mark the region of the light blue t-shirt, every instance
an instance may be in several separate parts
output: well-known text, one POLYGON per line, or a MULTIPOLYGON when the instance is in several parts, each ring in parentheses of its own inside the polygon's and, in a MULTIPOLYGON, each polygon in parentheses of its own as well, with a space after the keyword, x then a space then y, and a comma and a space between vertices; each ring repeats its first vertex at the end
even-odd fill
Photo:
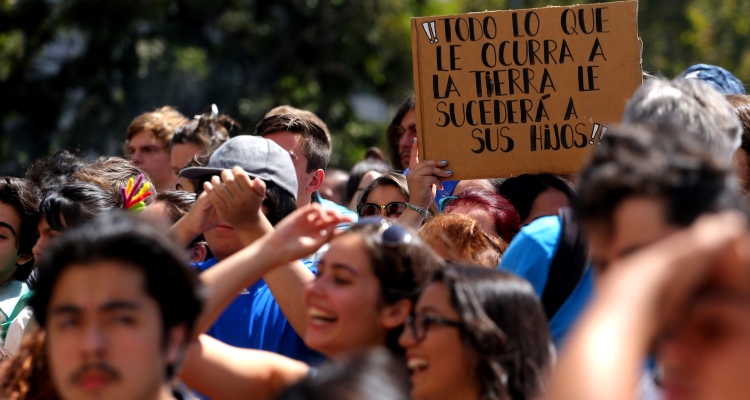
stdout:
MULTIPOLYGON (((515 236, 507 250, 503 255, 499 268, 511 272, 524 278, 530 282, 540 299, 547 284, 550 268, 560 241, 562 225, 559 216, 549 216, 537 219, 525 227, 515 236)), ((574 290, 549 322, 549 328, 556 346, 561 345, 567 333, 574 324, 589 300, 593 293, 593 270, 588 264, 578 284, 574 290)))
MULTIPOLYGON (((281 311, 266 283, 261 280, 243 290, 225 310, 207 332, 207 334, 223 342, 237 347, 264 350, 280 354, 313 365, 319 365, 324 360, 324 356, 308 348, 297 334, 281 311)), ((194 264, 202 272, 217 264, 217 260, 212 258, 204 262, 194 264)), ((315 275, 317 272, 317 262, 302 261, 315 275)))

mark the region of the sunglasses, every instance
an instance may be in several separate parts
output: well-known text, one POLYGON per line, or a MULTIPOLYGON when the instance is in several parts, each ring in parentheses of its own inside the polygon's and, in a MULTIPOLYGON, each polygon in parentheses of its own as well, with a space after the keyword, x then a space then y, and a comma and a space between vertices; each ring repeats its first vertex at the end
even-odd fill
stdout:
POLYGON ((395 125, 390 127, 387 133, 387 136, 390 144, 394 145, 398 145, 401 139, 404 135, 408 133, 409 137, 416 137, 416 126, 414 125, 409 126, 407 130, 398 125, 395 125))
POLYGON ((358 216, 363 217, 377 216, 384 215, 390 218, 399 216, 407 209, 406 202, 392 202, 382 206, 374 203, 365 203, 357 206, 357 210, 358 216))

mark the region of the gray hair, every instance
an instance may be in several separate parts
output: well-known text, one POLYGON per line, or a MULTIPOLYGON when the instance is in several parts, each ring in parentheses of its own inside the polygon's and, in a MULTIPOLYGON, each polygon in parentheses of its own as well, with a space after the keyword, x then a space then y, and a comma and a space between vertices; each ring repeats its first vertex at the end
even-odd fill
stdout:
POLYGON ((696 79, 685 79, 679 78, 672 80, 658 78, 647 80, 635 93, 627 104, 623 118, 623 123, 638 123, 650 125, 681 124, 685 132, 697 138, 716 154, 730 159, 741 144, 742 127, 731 105, 724 96, 709 85, 696 79))

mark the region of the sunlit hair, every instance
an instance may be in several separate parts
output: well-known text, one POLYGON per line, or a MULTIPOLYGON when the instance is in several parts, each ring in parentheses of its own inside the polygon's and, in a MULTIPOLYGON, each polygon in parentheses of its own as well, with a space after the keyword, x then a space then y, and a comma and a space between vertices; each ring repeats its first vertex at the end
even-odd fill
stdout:
POLYGON ((464 265, 454 265, 436 273, 431 282, 442 283, 450 293, 450 301, 460 317, 461 325, 460 334, 465 346, 476 361, 474 375, 481 386, 481 399, 530 400, 542 393, 546 375, 552 367, 554 357, 553 348, 545 314, 532 287, 527 281, 508 272, 464 265))
MULTIPOLYGON (((149 182, 151 187, 151 191, 155 192, 153 183, 143 171, 130 161, 120 157, 111 157, 98 160, 79 169, 70 176, 69 183, 76 182, 83 182, 95 185, 103 189, 116 199, 122 204, 121 187, 126 187, 130 178, 136 179, 140 174, 144 174, 144 183, 149 182)), ((143 200, 148 206, 153 200, 153 196, 143 200)))
POLYGON ((37 328, 24 338, 17 354, 11 358, 4 360, 0 368, 0 397, 7 400, 55 400, 59 399, 51 379, 47 359, 44 330, 37 328))
POLYGON ((492 220, 496 234, 508 244, 520 230, 521 226, 521 219, 518 213, 511 203, 502 196, 490 191, 473 189, 469 189, 461 194, 446 207, 444 213, 452 213, 455 209, 467 207, 474 209, 481 209, 487 212, 492 220))
MULTIPOLYGON (((394 247, 384 245, 382 235, 384 226, 378 223, 356 224, 340 236, 342 237, 355 235, 361 238, 373 272, 378 280, 381 300, 385 304, 393 304, 402 299, 408 299, 415 303, 425 283, 433 273, 441 268, 443 263, 425 242, 421 240, 416 233, 407 228, 399 227, 411 233, 409 242, 394 247)), ((388 332, 385 346, 396 354, 404 354, 403 350, 398 344, 398 338, 403 330, 403 325, 388 332)))
POLYGON ((483 231, 478 221, 473 218, 462 214, 453 213, 451 214, 441 214, 430 220, 423 225, 419 232, 423 240, 430 245, 435 252, 442 255, 451 261, 462 263, 472 263, 495 269, 500 264, 501 256, 508 247, 508 243, 498 238, 489 235, 483 231))
POLYGON ((179 126, 188 122, 187 118, 177 110, 169 106, 164 106, 153 111, 144 113, 136 117, 127 128, 125 148, 127 153, 127 146, 129 141, 137 134, 143 131, 150 131, 156 139, 160 140, 165 149, 170 147, 173 134, 175 129, 179 126))
MULTIPOLYGON (((669 80, 656 78, 646 81, 633 95, 626 105, 622 122, 633 124, 658 125, 677 122, 681 125, 681 133, 696 138, 705 146, 713 151, 730 159, 741 142, 742 128, 731 106, 721 93, 708 84, 697 79, 684 79, 680 78, 669 80)), ((669 140, 666 136, 660 140, 669 140)), ((659 135, 658 129, 655 134, 659 135)))
POLYGON ((39 205, 39 214, 53 230, 62 232, 67 229, 81 225, 97 216, 118 208, 118 201, 105 191, 98 187, 87 183, 70 183, 48 193, 39 205))
POLYGON ((208 114, 202 114, 194 119, 179 126, 174 130, 174 134, 171 139, 171 145, 180 144, 193 144, 198 146, 203 150, 214 150, 229 139, 231 131, 235 128, 242 128, 239 124, 229 116, 222 114, 218 115, 208 114))

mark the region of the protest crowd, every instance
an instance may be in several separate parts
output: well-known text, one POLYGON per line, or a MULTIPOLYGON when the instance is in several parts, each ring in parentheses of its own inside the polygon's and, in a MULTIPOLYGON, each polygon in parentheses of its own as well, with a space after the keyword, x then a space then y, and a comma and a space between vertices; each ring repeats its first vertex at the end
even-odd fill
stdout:
POLYGON ((419 156, 418 92, 403 100, 385 133, 386 149, 373 148, 349 171, 327 168, 334 150, 326 123, 311 112, 284 105, 271 109, 255 127, 242 127, 215 105, 191 119, 169 105, 136 116, 123 130, 123 155, 90 160, 65 149, 31 163, 22 176, 0 176, 0 399, 98 399, 378 399, 453 400, 749 399, 750 395, 750 235, 746 202, 750 194, 750 100, 741 81, 719 66, 698 64, 672 80, 646 75, 623 109, 623 120, 610 124, 578 175, 524 174, 508 178, 453 180, 450 161, 427 159, 419 156))

